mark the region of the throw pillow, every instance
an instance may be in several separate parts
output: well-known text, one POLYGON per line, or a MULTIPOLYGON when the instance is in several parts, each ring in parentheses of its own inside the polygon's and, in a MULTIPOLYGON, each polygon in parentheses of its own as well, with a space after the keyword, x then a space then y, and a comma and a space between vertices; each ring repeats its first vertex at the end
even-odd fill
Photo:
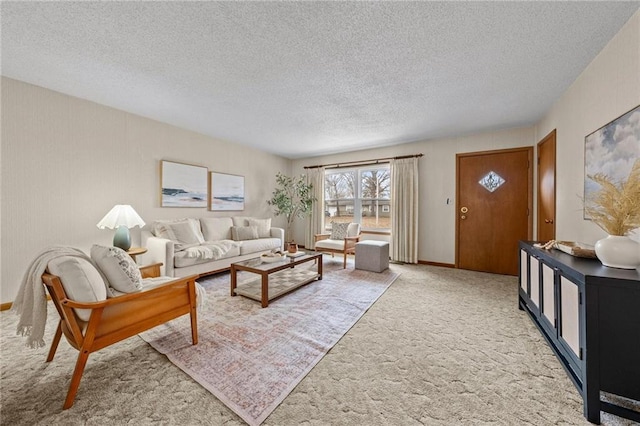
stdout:
MULTIPOLYGON (((68 298, 78 302, 94 302, 106 300, 107 296, 107 286, 103 278, 100 274, 96 267, 87 260, 79 257, 69 256, 62 256, 51 260, 48 264, 48 269, 49 273, 58 276, 62 282, 62 285, 68 298)), ((91 313, 91 309, 74 309, 76 314, 81 321, 88 321, 91 313)))
POLYGON ((258 235, 258 231, 256 226, 235 226, 231 228, 233 241, 237 241, 250 240, 259 238, 258 235))
POLYGON ((347 235, 347 228, 349 227, 349 223, 342 223, 332 222, 332 227, 331 232, 330 239, 335 240, 344 240, 347 235))
POLYGON ((256 219, 250 218, 248 220, 249 226, 256 226, 258 231, 259 238, 268 238, 272 235, 270 234, 271 224, 271 218, 265 219, 256 219))
POLYGON ((105 276, 110 286, 119 292, 126 293, 136 292, 142 290, 142 278, 137 265, 125 251, 117 247, 109 247, 94 245, 91 249, 91 258, 97 265, 105 276))
POLYGON ((152 229, 155 236, 172 240, 184 244, 188 244, 201 243, 205 241, 200 228, 200 223, 197 219, 187 218, 182 219, 159 221, 154 222, 152 229))

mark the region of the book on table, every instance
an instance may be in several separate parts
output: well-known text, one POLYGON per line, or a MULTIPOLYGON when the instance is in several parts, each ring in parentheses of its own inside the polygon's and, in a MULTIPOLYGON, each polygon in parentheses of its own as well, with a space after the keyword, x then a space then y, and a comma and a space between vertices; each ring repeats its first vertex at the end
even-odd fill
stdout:
POLYGON ((293 253, 285 252, 286 255, 290 257, 296 257, 301 256, 305 254, 305 252, 299 250, 293 253))

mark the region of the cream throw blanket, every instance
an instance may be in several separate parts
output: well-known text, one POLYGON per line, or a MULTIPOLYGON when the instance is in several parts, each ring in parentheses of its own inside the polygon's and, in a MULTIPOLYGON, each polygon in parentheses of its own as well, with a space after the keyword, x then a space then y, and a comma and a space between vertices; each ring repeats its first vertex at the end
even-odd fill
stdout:
POLYGON ((185 251, 187 258, 194 258, 210 260, 216 260, 222 258, 233 248, 238 246, 238 243, 230 240, 220 240, 218 241, 208 241, 200 244, 186 245, 181 249, 185 251))
POLYGON ((47 302, 45 289, 41 277, 46 270, 49 261, 62 256, 76 256, 87 260, 93 264, 92 260, 82 251, 73 247, 55 246, 46 249, 39 253, 31 263, 25 273, 17 295, 10 309, 20 315, 16 333, 27 337, 26 346, 33 348, 43 347, 45 343, 43 339, 47 316, 47 302))

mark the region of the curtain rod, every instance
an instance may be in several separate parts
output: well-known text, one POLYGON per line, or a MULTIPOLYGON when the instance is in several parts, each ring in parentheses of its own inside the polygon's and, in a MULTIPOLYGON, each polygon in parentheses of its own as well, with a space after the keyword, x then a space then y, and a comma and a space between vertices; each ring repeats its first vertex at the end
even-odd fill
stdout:
POLYGON ((325 167, 330 168, 338 168, 345 167, 351 165, 371 165, 390 162, 391 160, 395 160, 418 157, 419 159, 424 154, 420 153, 418 154, 408 155, 392 157, 381 158, 368 160, 355 161, 335 163, 320 165, 308 166, 304 166, 304 169, 309 169, 325 167))

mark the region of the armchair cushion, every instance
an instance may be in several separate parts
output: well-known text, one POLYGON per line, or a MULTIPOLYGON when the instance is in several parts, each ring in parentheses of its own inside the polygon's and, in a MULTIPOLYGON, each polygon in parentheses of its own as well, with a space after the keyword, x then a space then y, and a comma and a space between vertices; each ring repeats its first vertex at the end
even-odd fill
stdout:
POLYGON ((92 259, 97 265, 105 276, 110 286, 119 292, 126 293, 130 293, 140 291, 142 287, 142 278, 137 265, 125 251, 116 247, 109 247, 94 245, 91 249, 90 254, 92 259))
POLYGON ((347 235, 347 230, 350 225, 349 223, 343 223, 333 222, 332 225, 331 233, 330 238, 332 240, 344 240, 344 239, 347 235))
MULTIPOLYGON (((79 257, 71 256, 63 256, 52 259, 48 264, 48 268, 49 273, 60 277, 66 294, 70 299, 80 302, 94 302, 106 300, 107 296, 107 285, 98 270, 87 260, 79 257)), ((88 321, 91 313, 91 309, 74 309, 75 313, 81 321, 88 321)))
POLYGON ((316 250, 326 249, 338 251, 343 251, 345 247, 345 240, 324 239, 316 242, 315 245, 316 250))
POLYGON ((360 235, 360 224, 358 223, 350 223, 347 229, 347 237, 356 237, 360 235))

